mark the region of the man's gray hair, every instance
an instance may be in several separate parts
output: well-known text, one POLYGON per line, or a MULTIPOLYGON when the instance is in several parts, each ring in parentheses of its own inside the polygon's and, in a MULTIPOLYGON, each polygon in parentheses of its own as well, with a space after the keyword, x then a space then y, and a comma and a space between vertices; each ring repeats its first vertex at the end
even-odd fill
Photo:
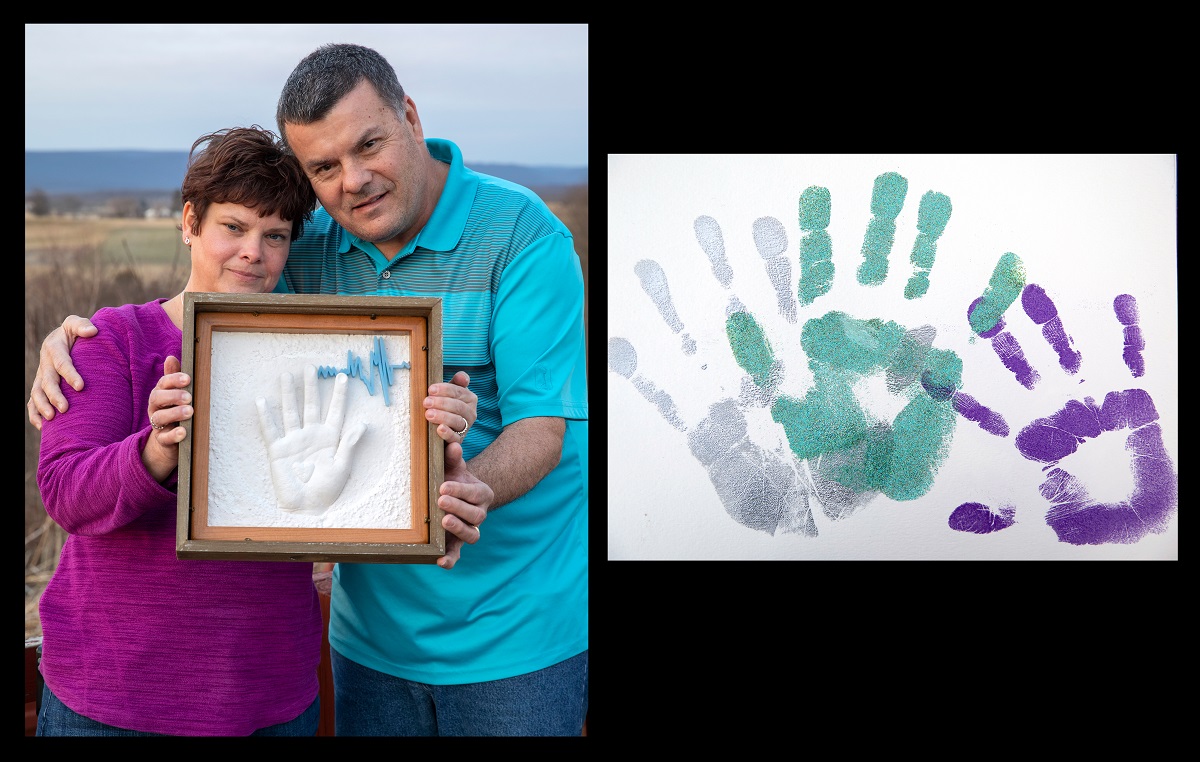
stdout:
POLYGON ((285 83, 277 105, 276 122, 283 141, 287 144, 287 124, 307 125, 324 118, 337 103, 365 79, 370 82, 384 102, 392 106, 401 119, 405 112, 405 93, 392 66, 383 56, 373 49, 353 44, 325 44, 306 56, 295 68, 285 83))

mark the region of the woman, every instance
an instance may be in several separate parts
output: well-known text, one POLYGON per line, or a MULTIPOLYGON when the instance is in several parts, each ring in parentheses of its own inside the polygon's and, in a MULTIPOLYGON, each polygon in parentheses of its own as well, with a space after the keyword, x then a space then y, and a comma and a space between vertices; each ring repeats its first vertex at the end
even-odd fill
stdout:
MULTIPOLYGON (((82 393, 62 384, 71 410, 43 426, 37 482, 49 515, 69 533, 55 574, 41 598, 44 694, 37 735, 315 735, 319 717, 317 672, 322 640, 322 616, 311 563, 178 560, 175 551, 178 444, 187 433, 178 423, 193 416, 186 376, 180 372, 183 293, 168 299, 99 310, 92 319, 97 335, 77 341, 72 356, 78 369, 87 369, 88 385, 82 393)), ((184 291, 270 293, 316 201, 310 182, 273 133, 255 126, 214 132, 195 141, 182 188, 182 236, 192 253, 192 269, 184 291)), ((446 442, 462 443, 451 423, 475 421, 477 397, 466 389, 467 375, 460 372, 452 383, 431 386, 427 415, 446 442)), ((472 498, 490 503, 491 489, 470 477, 472 498)))

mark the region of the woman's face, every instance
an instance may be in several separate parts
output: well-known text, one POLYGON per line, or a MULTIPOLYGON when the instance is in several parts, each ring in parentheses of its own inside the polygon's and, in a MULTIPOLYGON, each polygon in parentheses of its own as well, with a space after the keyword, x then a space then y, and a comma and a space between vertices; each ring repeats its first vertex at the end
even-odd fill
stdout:
POLYGON ((183 236, 191 241, 191 274, 184 290, 200 292, 266 293, 273 290, 282 272, 290 249, 292 224, 276 214, 260 218, 256 210, 239 204, 229 203, 211 204, 197 234, 191 234, 195 213, 189 201, 183 209, 183 236))

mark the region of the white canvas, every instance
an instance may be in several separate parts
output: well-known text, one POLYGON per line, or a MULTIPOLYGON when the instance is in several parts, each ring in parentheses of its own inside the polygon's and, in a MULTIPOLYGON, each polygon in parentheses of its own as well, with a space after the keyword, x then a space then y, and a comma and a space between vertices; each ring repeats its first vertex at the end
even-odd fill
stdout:
MULTIPOLYGON (((1090 399, 1099 410, 1111 391, 1151 398, 1173 486, 1178 486, 1178 401, 1175 158, 1168 155, 788 155, 784 156, 616 155, 609 159, 608 558, 614 559, 1177 559, 1178 521, 1175 499, 1136 541, 1065 542, 1047 520, 1053 504, 1041 487, 1055 468, 1075 476, 1093 502, 1117 505, 1136 492, 1125 428, 1081 438, 1076 451, 1051 463, 1028 459, 1015 444, 1030 423, 1090 399), (812 463, 796 458, 768 397, 803 398, 817 383, 800 340, 805 323, 833 312, 932 332, 932 347, 962 359, 959 393, 1003 417, 1009 433, 998 435, 959 415, 928 490, 916 498, 896 499, 880 494, 831 517, 814 493, 812 463), (727 423, 738 416, 746 422, 739 446, 773 463, 789 463, 808 499, 812 525, 758 529, 739 522, 729 505, 772 488, 755 479, 705 468, 689 444, 706 419, 727 423), (967 306, 984 294, 1006 253, 1020 260, 1025 280, 1045 291, 1080 362, 1075 374, 1064 370, 1061 357, 1018 300, 1004 312, 1004 328, 1039 378, 1029 389, 1004 365, 992 340, 977 335, 967 320, 967 306), (833 274, 829 289, 804 305, 797 299, 801 273, 799 208, 803 193, 816 187, 828 191, 833 274), (882 284, 859 283, 876 178, 894 172, 908 182, 882 284), (741 309, 755 317, 782 372, 756 403, 729 342, 726 315, 741 309), (950 216, 936 240, 925 294, 906 298, 921 201, 930 191, 949 200, 950 216), (1144 371, 1136 377, 1123 357, 1126 327, 1115 314, 1114 299, 1122 294, 1135 298, 1144 371), (950 526, 955 510, 969 502, 983 506, 1006 527, 985 533, 950 526), (623 340, 634 351, 613 361, 613 340, 623 340), (713 404, 724 400, 739 413, 713 417, 713 404), (772 246, 787 263, 787 289, 776 290, 783 273, 772 246), (786 314, 787 294, 796 305, 795 323, 786 314), (717 232, 724 252, 712 251, 717 232)), ((883 373, 856 382, 854 394, 873 420, 891 421, 912 397, 890 393, 883 373)))

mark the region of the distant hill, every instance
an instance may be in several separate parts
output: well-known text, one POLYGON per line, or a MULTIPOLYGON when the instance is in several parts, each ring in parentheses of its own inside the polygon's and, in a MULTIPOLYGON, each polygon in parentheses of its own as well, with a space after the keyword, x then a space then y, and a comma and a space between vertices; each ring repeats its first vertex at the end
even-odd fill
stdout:
MULTIPOLYGON (((186 168, 188 153, 181 151, 111 151, 25 151, 25 194, 37 188, 48 194, 90 194, 100 192, 172 192, 180 186, 186 168)), ((468 167, 538 190, 563 188, 588 183, 588 167, 549 167, 503 164, 472 164, 468 167)))

